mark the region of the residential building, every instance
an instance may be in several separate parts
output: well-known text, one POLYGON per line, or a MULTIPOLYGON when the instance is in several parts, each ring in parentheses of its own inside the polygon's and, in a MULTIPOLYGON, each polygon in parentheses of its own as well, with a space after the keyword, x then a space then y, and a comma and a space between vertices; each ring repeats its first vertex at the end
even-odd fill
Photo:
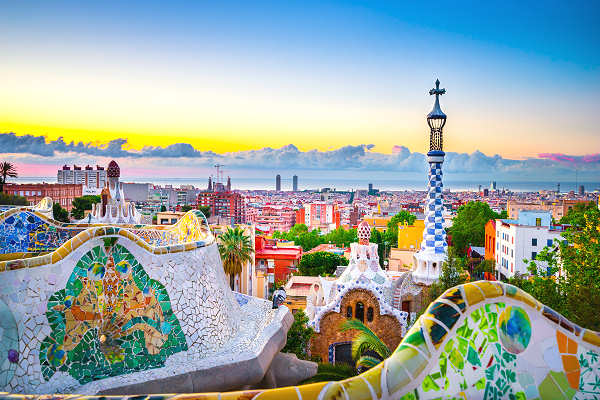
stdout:
POLYGON ((339 227, 340 225, 340 215, 336 204, 321 201, 319 202, 307 203, 297 212, 296 219, 296 223, 305 223, 309 228, 309 230, 316 229, 320 229, 324 232, 328 232, 339 227))
POLYGON ((81 197, 83 185, 81 184, 51 184, 47 183, 25 184, 20 184, 8 183, 4 185, 3 192, 8 194, 26 197, 30 205, 35 205, 45 197, 50 197, 55 203, 59 203, 62 207, 69 211, 72 209, 72 201, 77 197, 81 197))
POLYGON ((484 229, 484 237, 485 259, 488 260, 494 260, 495 262, 496 256, 496 252, 495 254, 496 246, 496 220, 491 219, 487 222, 484 229))
POLYGON ((292 274, 297 271, 298 265, 302 256, 302 248, 299 246, 295 246, 287 244, 279 247, 277 239, 269 239, 262 236, 255 236, 255 264, 257 270, 266 270, 270 290, 276 282, 280 282, 287 281, 292 274))
POLYGON ((75 165, 71 168, 70 166, 64 165, 57 173, 57 182, 60 184, 80 184, 90 188, 95 188, 101 190, 105 185, 107 179, 106 170, 102 167, 96 165, 96 169, 88 165, 82 169, 82 167, 75 165))
POLYGON ((422 219, 416 219, 412 225, 409 225, 405 222, 398 225, 398 239, 397 248, 392 248, 390 252, 389 261, 389 271, 405 271, 414 267, 414 255, 419 249, 423 236, 423 232, 425 228, 425 221, 422 219))
POLYGON ((149 183, 122 183, 125 196, 125 200, 132 201, 138 203, 144 203, 148 202, 149 198, 149 192, 152 185, 149 183))
POLYGON ((383 232, 387 230, 388 228, 388 223, 391 219, 393 217, 389 216, 370 216, 364 215, 366 216, 363 216, 362 220, 367 222, 370 226, 375 228, 378 231, 383 232))
POLYGON ((531 210, 550 211, 552 217, 557 222, 571 209, 578 203, 585 203, 591 201, 588 199, 564 199, 560 200, 542 200, 534 202, 507 201, 507 207, 508 217, 512 219, 518 219, 520 211, 531 210))
MULTIPOLYGON (((563 226, 552 226, 552 214, 548 211, 540 211, 524 210, 519 213, 519 219, 512 219, 496 220, 496 237, 495 262, 497 277, 502 278, 511 278, 518 273, 522 275, 529 274, 528 268, 529 264, 523 260, 534 260, 539 252, 546 246, 553 247, 556 240, 562 240, 563 226)), ((549 266, 546 262, 536 261, 538 268, 544 270, 549 266)))
POLYGON ((199 192, 197 199, 197 205, 210 207, 211 218, 218 217, 225 220, 230 224, 239 224, 243 222, 244 216, 243 198, 239 193, 223 191, 221 192, 199 192))

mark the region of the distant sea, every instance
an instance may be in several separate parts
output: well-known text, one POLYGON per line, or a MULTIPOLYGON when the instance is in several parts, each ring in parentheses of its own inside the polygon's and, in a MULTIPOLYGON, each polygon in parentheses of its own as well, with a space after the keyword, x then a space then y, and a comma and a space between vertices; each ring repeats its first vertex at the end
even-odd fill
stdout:
MULTIPOLYGON (((333 178, 305 177, 299 176, 299 190, 318 189, 325 187, 342 191, 360 189, 368 189, 368 184, 372 183, 375 189, 392 191, 409 190, 425 190, 427 184, 426 177, 422 179, 399 180, 389 179, 367 179, 362 177, 350 178, 333 178)), ((182 185, 193 185, 198 188, 203 188, 207 186, 207 178, 163 178, 131 177, 123 176, 120 181, 126 182, 149 183, 163 186, 169 184, 175 187, 182 185)), ((557 189, 557 182, 531 181, 520 182, 516 181, 498 181, 496 183, 498 190, 506 189, 516 192, 525 192, 557 189)), ((232 188, 242 190, 275 190, 275 178, 245 178, 232 176, 232 188)), ((444 178, 444 187, 453 191, 478 190, 480 184, 482 189, 490 187, 490 181, 464 180, 454 180, 444 178)), ((578 185, 584 185, 586 192, 600 190, 600 181, 593 182, 587 181, 566 181, 560 183, 560 192, 568 192, 576 189, 578 185)), ((20 177, 16 179, 9 179, 8 182, 23 183, 38 183, 43 182, 56 183, 56 176, 51 177, 20 177)), ((292 178, 282 177, 282 190, 292 190, 292 178)))

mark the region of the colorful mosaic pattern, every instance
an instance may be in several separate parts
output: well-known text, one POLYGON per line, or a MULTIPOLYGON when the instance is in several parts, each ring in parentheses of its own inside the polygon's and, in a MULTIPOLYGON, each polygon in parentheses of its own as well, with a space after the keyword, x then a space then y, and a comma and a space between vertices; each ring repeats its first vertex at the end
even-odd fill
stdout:
POLYGON ((172 310, 168 294, 162 284, 150 278, 139 263, 127 249, 117 243, 118 238, 104 238, 104 247, 98 246, 89 251, 79 260, 65 288, 49 298, 46 316, 53 332, 42 343, 39 354, 43 377, 47 380, 58 370, 67 372, 82 384, 98 379, 151 368, 161 367, 168 356, 177 352, 187 350, 186 341, 178 321, 172 310))
POLYGON ((17 325, 14 317, 10 309, 7 304, 0 300, 0 388, 5 386, 11 381, 17 366, 19 360, 18 331, 17 325))
MULTIPOLYGON (((106 226, 101 224, 67 224, 56 221, 31 208, 14 208, 0 214, 0 254, 49 252, 57 249, 67 241, 88 228, 106 226)), ((153 246, 163 246, 204 240, 211 236, 206 219, 203 213, 193 209, 187 213, 174 226, 119 225, 120 228, 127 229, 153 246)))
MULTIPOLYGON (((571 323, 517 288, 498 282, 477 281, 450 289, 434 302, 412 327, 390 358, 363 374, 343 381, 318 383, 296 387, 221 393, 158 396, 152 395, 153 399, 322 399, 440 399, 444 398, 477 399, 589 399, 600 398, 600 335, 571 323), (508 340, 502 339, 505 334, 508 340)), ((100 399, 94 395, 81 398, 100 399)))

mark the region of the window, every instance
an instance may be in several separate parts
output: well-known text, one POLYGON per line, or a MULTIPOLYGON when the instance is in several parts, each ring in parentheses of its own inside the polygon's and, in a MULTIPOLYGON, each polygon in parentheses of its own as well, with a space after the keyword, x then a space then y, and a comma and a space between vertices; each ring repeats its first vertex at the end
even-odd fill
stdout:
POLYGON ((535 260, 537 255, 537 252, 532 252, 531 257, 532 260, 535 260))
POLYGON ((552 246, 553 244, 553 240, 551 239, 547 239, 547 246, 552 246))
POLYGON ((541 218, 536 218, 536 226, 541 226, 541 218))
POLYGON ((373 322, 374 312, 372 307, 368 307, 367 312, 367 321, 369 322, 373 322))
POLYGON ((361 321, 362 322, 364 322, 364 306, 362 302, 358 302, 356 303, 355 312, 355 318, 361 321))
POLYGON ((532 246, 537 246, 537 238, 532 238, 532 242, 531 240, 532 246))
POLYGON ((350 319, 353 317, 352 307, 350 306, 348 306, 346 310, 346 316, 349 320, 350 319))
POLYGON ((511 249, 511 258, 514 257, 513 249, 511 249))

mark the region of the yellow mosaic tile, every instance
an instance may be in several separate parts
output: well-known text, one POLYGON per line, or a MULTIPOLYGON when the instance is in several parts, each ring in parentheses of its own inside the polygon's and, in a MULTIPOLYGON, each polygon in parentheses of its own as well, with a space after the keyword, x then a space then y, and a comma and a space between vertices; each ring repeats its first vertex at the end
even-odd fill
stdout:
POLYGON ((486 298, 493 298, 498 297, 503 295, 503 289, 501 284, 497 284, 489 281, 478 281, 473 283, 481 289, 484 294, 486 298))
POLYGON ((594 332, 587 329, 585 329, 582 338, 585 341, 596 346, 600 346, 600 337, 597 332, 594 332))
POLYGON ((298 388, 302 396, 302 400, 316 400, 323 389, 326 386, 327 382, 317 382, 319 383, 308 384, 300 386, 298 388))
POLYGON ((471 306, 480 302, 485 299, 481 291, 478 286, 473 283, 463 284, 462 288, 463 288, 468 305, 471 306))

